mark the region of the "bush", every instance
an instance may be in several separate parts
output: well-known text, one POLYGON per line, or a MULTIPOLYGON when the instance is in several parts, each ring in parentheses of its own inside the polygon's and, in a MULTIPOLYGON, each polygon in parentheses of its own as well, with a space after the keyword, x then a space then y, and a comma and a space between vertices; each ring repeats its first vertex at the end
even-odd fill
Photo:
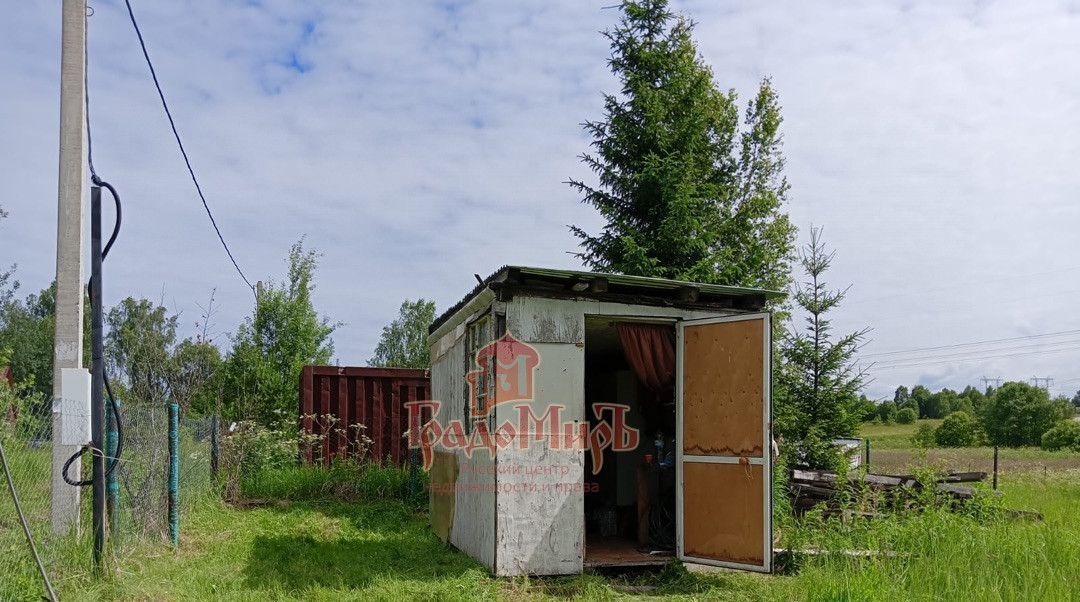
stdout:
POLYGON ((977 445, 981 439, 978 424, 972 416, 965 412, 953 412, 946 417, 941 424, 934 432, 934 439, 938 446, 945 447, 969 447, 977 445))
POLYGON ((1070 449, 1073 451, 1080 452, 1080 422, 1073 420, 1063 420, 1044 433, 1041 439, 1041 447, 1046 450, 1051 451, 1055 451, 1065 449, 1070 449))
POLYGON ((220 469, 227 499, 237 499, 240 495, 243 482, 252 476, 268 470, 280 469, 296 465, 298 460, 298 437, 296 433, 281 429, 273 429, 262 426, 253 421, 241 421, 230 426, 228 434, 221 439, 220 469))
POLYGON ((810 433, 804 440, 785 444, 780 452, 786 455, 785 461, 789 467, 803 467, 837 471, 850 464, 839 447, 833 444, 831 439, 822 438, 817 430, 812 428, 810 433))
POLYGON ((984 427, 991 444, 1011 447, 1040 445, 1043 434, 1051 428, 1058 421, 1065 417, 1065 409, 1062 403, 1051 399, 1045 390, 1023 382, 1008 382, 996 391, 987 402, 984 414, 984 427))
POLYGON ((44 396, 36 392, 30 385, 24 384, 12 387, 5 381, 0 378, 0 427, 11 434, 19 436, 27 440, 36 439, 48 439, 51 435, 51 423, 50 404, 44 396))
POLYGON ((881 423, 886 424, 891 423, 893 420, 897 411, 897 407, 895 403, 889 401, 885 401, 877 406, 877 416, 881 423))
POLYGON ((933 427, 929 424, 923 422, 918 428, 915 434, 911 439, 913 444, 918 447, 925 448, 932 447, 935 443, 935 432, 933 427))
POLYGON ((901 424, 913 424, 917 418, 917 414, 911 407, 905 407, 896 412, 895 419, 896 423, 901 424))

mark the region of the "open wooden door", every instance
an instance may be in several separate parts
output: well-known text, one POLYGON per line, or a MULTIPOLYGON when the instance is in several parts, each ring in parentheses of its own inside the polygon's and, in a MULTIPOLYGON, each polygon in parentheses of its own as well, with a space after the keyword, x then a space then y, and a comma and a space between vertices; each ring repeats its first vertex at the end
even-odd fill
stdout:
POLYGON ((678 323, 676 395, 677 403, 677 552, 680 560, 762 572, 772 571, 770 387, 771 359, 770 314, 761 313, 682 322, 678 323))

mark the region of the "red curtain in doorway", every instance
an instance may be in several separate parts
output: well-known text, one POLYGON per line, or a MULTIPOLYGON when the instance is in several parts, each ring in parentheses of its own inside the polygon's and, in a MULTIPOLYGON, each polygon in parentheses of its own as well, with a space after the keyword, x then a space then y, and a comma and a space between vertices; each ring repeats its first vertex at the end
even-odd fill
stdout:
POLYGON ((641 323, 619 322, 617 328, 625 356, 639 380, 645 387, 654 393, 657 400, 669 395, 674 386, 675 368, 675 341, 674 332, 671 326, 641 323))

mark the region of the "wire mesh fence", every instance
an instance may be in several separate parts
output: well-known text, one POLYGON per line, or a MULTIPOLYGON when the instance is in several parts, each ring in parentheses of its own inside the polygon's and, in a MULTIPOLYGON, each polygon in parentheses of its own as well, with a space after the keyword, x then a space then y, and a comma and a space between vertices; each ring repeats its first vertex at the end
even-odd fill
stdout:
MULTIPOLYGON (((92 528, 91 487, 80 488, 79 528, 54 530, 52 516, 53 432, 50 413, 37 404, 16 403, 17 396, 0 395, 0 437, 11 481, 45 569, 56 585, 92 571, 92 528)), ((107 482, 108 499, 106 516, 110 555, 119 556, 143 542, 168 542, 170 473, 169 416, 167 404, 121 404, 122 457, 107 482)), ((180 521, 191 505, 216 492, 210 464, 216 440, 215 421, 210 417, 180 417, 178 431, 176 488, 180 521)), ((20 516, 5 479, 0 489, 0 600, 23 599, 28 591, 44 591, 37 566, 23 532, 20 516)), ((69 470, 71 480, 90 479, 92 460, 89 450, 81 456, 81 468, 69 470)), ((65 483, 60 494, 70 494, 72 486, 65 483)), ((112 438, 107 436, 107 450, 115 450, 112 438)))
POLYGON ((16 599, 19 593, 40 588, 41 579, 23 531, 21 519, 8 486, 8 477, 17 494, 22 514, 34 537, 39 554, 47 570, 56 566, 65 550, 77 544, 77 535, 60 537, 53 533, 50 524, 52 430, 47 417, 29 411, 5 398, 5 414, 0 433, 6 464, 5 482, 0 492, 0 557, 5 558, 0 564, 0 599, 16 599))
MULTIPOLYGON (((168 407, 152 406, 122 407, 124 448, 118 471, 117 485, 120 514, 118 523, 120 535, 165 539, 168 535, 169 451, 168 407)), ((181 507, 213 492, 213 482, 210 463, 212 453, 213 419, 181 417, 179 432, 179 495, 181 507)))

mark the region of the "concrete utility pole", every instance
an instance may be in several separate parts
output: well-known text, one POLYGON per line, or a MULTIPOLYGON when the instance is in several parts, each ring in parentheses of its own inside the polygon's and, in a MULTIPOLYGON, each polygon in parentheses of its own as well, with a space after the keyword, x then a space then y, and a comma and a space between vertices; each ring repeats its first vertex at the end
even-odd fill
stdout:
MULTIPOLYGON (((53 388, 54 397, 51 496, 51 514, 53 531, 62 533, 78 527, 79 509, 79 489, 64 482, 61 474, 64 461, 79 449, 79 445, 63 444, 64 416, 57 402, 65 398, 61 375, 64 368, 82 368, 83 274, 82 268, 85 140, 85 91, 84 87, 86 16, 86 0, 62 0, 62 16, 59 157, 55 326, 53 388)), ((76 460, 69 469, 72 477, 78 479, 81 474, 81 462, 76 460)))

